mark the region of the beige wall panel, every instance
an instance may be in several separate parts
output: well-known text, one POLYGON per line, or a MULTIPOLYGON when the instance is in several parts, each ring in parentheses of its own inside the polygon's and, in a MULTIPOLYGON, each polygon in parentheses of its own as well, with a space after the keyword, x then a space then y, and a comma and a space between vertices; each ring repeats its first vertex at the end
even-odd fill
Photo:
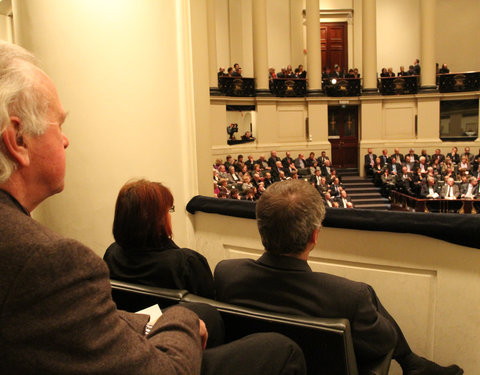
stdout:
MULTIPOLYGON (((463 367, 466 373, 478 373, 480 369, 480 358, 478 354, 478 343, 480 339, 480 317, 478 313, 480 306, 480 276, 477 271, 480 266, 480 251, 419 235, 384 232, 363 231, 334 228, 322 228, 319 243, 312 252, 310 263, 313 269, 334 273, 354 280, 367 282, 375 288, 382 302, 400 325, 413 350, 419 354, 433 359, 443 364, 456 363, 463 367)), ((220 260, 240 257, 257 258, 263 249, 254 220, 244 219, 201 213, 192 216, 198 249, 206 256, 212 269, 220 260)), ((400 367, 392 362, 391 375, 401 375, 400 367)))
MULTIPOLYGON (((37 55, 57 86, 61 100, 69 114, 63 129, 71 142, 67 152, 67 170, 64 192, 48 199, 35 211, 35 215, 46 225, 64 235, 80 240, 102 255, 112 240, 111 231, 116 197, 121 186, 132 177, 142 177, 163 182, 172 189, 177 207, 184 207, 191 196, 196 193, 197 173, 195 155, 195 138, 192 83, 190 61, 188 12, 185 8, 188 2, 126 0, 116 3, 92 1, 79 2, 38 0, 15 2, 14 15, 18 41, 37 55), (177 163, 163 163, 176 154, 177 163)), ((189 246, 189 223, 184 210, 178 210, 172 217, 175 238, 180 246, 189 246)))
MULTIPOLYGON (((239 65, 244 69, 242 75, 245 77, 254 77, 253 57, 253 53, 252 14, 252 0, 241 0, 242 6, 242 11, 241 15, 242 19, 242 37, 243 41, 242 45, 243 49, 242 54, 243 54, 243 58, 239 65)), ((236 38, 230 42, 233 43, 238 39, 238 34, 236 38)))
POLYGON ((305 140, 305 110, 303 106, 293 105, 280 105, 277 107, 278 117, 278 142, 300 142, 305 140))
POLYGON ((302 10, 305 9, 304 5, 302 0, 289 0, 290 4, 290 55, 292 66, 296 67, 300 64, 304 65, 306 70, 306 56, 304 53, 305 46, 304 39, 304 34, 303 17, 302 10))
POLYGON ((278 122, 277 107, 275 101, 264 101, 260 102, 257 102, 257 141, 259 145, 264 144, 274 144, 278 143, 278 122))
POLYGON ((381 125, 382 123, 382 100, 366 100, 361 103, 361 127, 360 138, 362 142, 367 140, 372 141, 377 140, 381 140, 383 136, 381 125))
POLYGON ((325 10, 344 9, 348 9, 353 8, 353 0, 320 0, 320 6, 321 10, 325 10))
POLYGON ((233 63, 234 63, 230 57, 229 26, 229 2, 224 0, 215 0, 215 8, 216 30, 217 61, 218 67, 223 66, 226 71, 229 66, 233 67, 233 63))
POLYGON ((383 134, 385 139, 415 139, 415 108, 407 103, 385 103, 383 107, 383 134))
POLYGON ((8 17, 4 15, 0 15, 0 39, 6 41, 10 40, 9 39, 8 27, 8 17))
POLYGON ((210 109, 210 134, 212 147, 225 147, 228 137, 226 130, 227 124, 226 103, 218 103, 211 104, 210 109))
POLYGON ((480 11, 480 1, 476 0, 458 0, 454 1, 446 0, 436 0, 435 13, 436 11, 436 36, 435 40, 436 60, 439 64, 447 63, 451 72, 472 71, 480 71, 480 48, 478 48, 478 42, 480 39, 480 29, 478 22, 480 11))
POLYGON ((316 143, 324 144, 320 147, 322 150, 326 150, 328 155, 331 155, 330 148, 330 144, 328 141, 328 102, 324 101, 308 101, 308 116, 309 120, 310 140, 316 143))
POLYGON ((439 142, 440 127, 440 102, 438 98, 418 98, 418 126, 418 139, 431 140, 439 142))
POLYGON ((404 65, 408 71, 408 65, 413 65, 414 59, 420 58, 420 2, 417 0, 382 0, 376 2, 377 18, 377 72, 380 72, 382 67, 392 67, 396 74, 399 70, 399 66, 404 65))
MULTIPOLYGON (((243 45, 245 41, 244 34, 242 18, 243 18, 243 12, 242 5, 243 1, 235 0, 228 0, 228 4, 229 6, 228 10, 229 30, 228 28, 229 36, 230 57, 231 61, 230 66, 236 63, 239 63, 242 68, 244 67, 245 63, 245 58, 243 54, 243 45)), ((245 70, 242 75, 247 76, 245 70)), ((217 30, 217 33, 221 31, 222 30, 217 30)))

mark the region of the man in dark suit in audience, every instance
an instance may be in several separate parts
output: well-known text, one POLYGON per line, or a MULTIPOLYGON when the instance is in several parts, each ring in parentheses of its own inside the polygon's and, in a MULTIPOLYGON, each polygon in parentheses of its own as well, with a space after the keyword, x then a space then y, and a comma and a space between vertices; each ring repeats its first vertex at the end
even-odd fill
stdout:
POLYGON ((304 155, 300 153, 298 156, 299 157, 295 159, 294 164, 297 169, 301 169, 306 168, 306 162, 304 158, 304 155))
POLYGON ((204 351, 208 335, 205 325, 194 312, 181 306, 175 306, 165 310, 158 319, 144 314, 136 314, 118 310, 112 298, 107 264, 90 249, 76 240, 64 238, 34 220, 29 214, 46 198, 62 191, 64 187, 65 165, 65 150, 70 144, 61 127, 67 117, 52 80, 38 67, 35 58, 22 48, 0 41, 0 141, 0 266, 0 374, 101 374, 105 375, 148 374, 190 374, 247 373, 282 372, 289 367, 288 363, 292 357, 297 364, 302 355, 299 348, 288 340, 288 346, 281 345, 283 358, 277 363, 278 354, 274 349, 256 365, 250 360, 283 337, 250 336, 235 343, 204 351), (272 359, 276 364, 276 371, 271 365, 272 359))
POLYGON ((287 150, 286 155, 282 160, 282 164, 284 169, 285 169, 289 168, 292 163, 294 163, 294 161, 291 157, 291 153, 288 151, 287 150))
POLYGON ((439 160, 440 163, 444 161, 445 159, 445 157, 442 153, 441 155, 441 150, 437 148, 435 151, 435 152, 431 157, 430 162, 433 164, 436 159, 440 159, 439 160))
POLYGON ((382 151, 382 155, 380 155, 381 165, 383 167, 387 164, 389 163, 390 159, 389 154, 388 156, 388 151, 389 150, 385 149, 383 150, 382 151))
POLYGON ((281 174, 280 172, 284 172, 282 173, 285 174, 285 169, 284 171, 283 166, 280 160, 279 159, 273 167, 272 167, 270 171, 273 179, 274 181, 278 181, 281 179, 279 178, 281 174))
POLYGON ((375 164, 376 154, 373 153, 372 148, 368 148, 367 154, 365 154, 364 158, 364 162, 365 174, 370 177, 373 176, 373 168, 375 164))
POLYGON ((330 160, 328 156, 327 156, 325 151, 322 151, 320 156, 317 159, 318 165, 321 166, 325 165, 325 162, 328 160, 330 160))
POLYGON ((310 180, 309 180, 313 187, 314 186, 318 191, 318 186, 320 186, 322 177, 320 168, 318 167, 317 167, 314 174, 310 177, 310 180))
POLYGON ((271 151, 271 155, 269 159, 268 160, 268 165, 271 169, 272 168, 276 165, 277 161, 281 161, 281 159, 277 156, 277 152, 275 151, 271 151))
POLYGON ((436 199, 440 198, 439 190, 440 190, 434 178, 429 176, 430 177, 427 177, 425 182, 421 185, 420 197, 423 199, 436 199))
POLYGON ((397 163, 401 163, 400 164, 404 163, 404 158, 403 154, 400 153, 398 148, 396 148, 394 149, 394 153, 391 157, 391 158, 395 157, 397 163))
POLYGON ((257 202, 256 213, 258 227, 262 241, 266 251, 258 260, 244 259, 224 260, 217 265, 214 277, 218 300, 277 312, 309 316, 349 318, 357 362, 361 365, 377 359, 393 349, 393 357, 402 367, 404 375, 459 375, 464 372, 456 365, 443 367, 413 353, 396 321, 384 308, 371 286, 329 274, 312 271, 307 262, 310 253, 319 241, 321 226, 325 213, 325 207, 317 192, 310 184, 300 180, 292 180, 271 186, 257 202))

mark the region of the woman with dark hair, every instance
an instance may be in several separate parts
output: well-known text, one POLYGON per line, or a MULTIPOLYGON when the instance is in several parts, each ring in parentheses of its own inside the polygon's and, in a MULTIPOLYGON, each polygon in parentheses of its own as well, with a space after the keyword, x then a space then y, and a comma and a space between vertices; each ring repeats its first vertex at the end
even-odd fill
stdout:
POLYGON ((110 278, 147 285, 175 289, 186 289, 192 293, 209 298, 214 297, 214 291, 212 274, 206 258, 200 254, 190 249, 178 247, 172 240, 171 212, 174 212, 174 199, 169 189, 160 183, 143 180, 126 183, 121 189, 116 202, 113 230, 115 241, 106 251, 104 259, 110 269, 110 278))

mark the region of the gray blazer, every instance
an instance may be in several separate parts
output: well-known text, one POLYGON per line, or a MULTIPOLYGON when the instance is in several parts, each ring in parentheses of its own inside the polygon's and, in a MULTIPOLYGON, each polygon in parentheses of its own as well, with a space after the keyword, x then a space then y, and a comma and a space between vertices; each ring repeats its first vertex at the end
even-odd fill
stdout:
POLYGON ((14 198, 0 189, 0 326, 0 374, 159 374, 199 374, 202 355, 199 336, 198 317, 192 312, 180 307, 171 308, 164 313, 147 337, 142 334, 149 317, 119 311, 112 300, 108 269, 105 263, 92 251, 77 241, 63 238, 33 220, 14 198))

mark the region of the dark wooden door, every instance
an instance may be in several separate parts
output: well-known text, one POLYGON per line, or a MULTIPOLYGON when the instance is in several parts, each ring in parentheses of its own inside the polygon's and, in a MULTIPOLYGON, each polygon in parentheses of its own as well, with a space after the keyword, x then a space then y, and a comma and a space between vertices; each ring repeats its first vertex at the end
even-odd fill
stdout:
POLYGON ((358 106, 330 106, 328 110, 328 118, 329 122, 328 129, 329 140, 331 144, 332 156, 332 163, 335 168, 358 168, 358 106))
POLYGON ((338 64, 341 68, 343 72, 344 69, 348 70, 348 39, 347 41, 348 33, 347 22, 340 22, 338 23, 321 23, 321 43, 322 67, 324 70, 328 66, 333 72, 334 65, 338 64))

